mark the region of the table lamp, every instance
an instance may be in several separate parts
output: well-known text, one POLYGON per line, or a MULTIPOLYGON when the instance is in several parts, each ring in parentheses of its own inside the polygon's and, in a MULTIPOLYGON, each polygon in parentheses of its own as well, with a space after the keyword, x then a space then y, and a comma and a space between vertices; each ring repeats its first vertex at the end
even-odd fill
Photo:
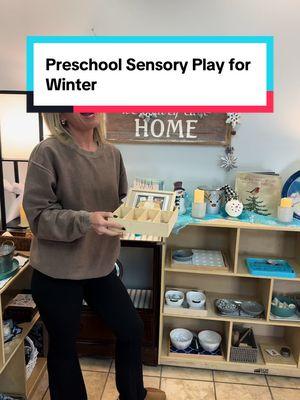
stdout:
POLYGON ((32 150, 43 138, 43 126, 41 114, 35 113, 27 113, 26 108, 26 92, 8 91, 0 91, 0 157, 1 161, 0 170, 0 190, 1 212, 1 223, 3 231, 8 227, 15 228, 24 228, 28 225, 24 211, 21 207, 20 197, 23 193, 13 194, 9 195, 4 186, 4 178, 13 185, 20 184, 20 180, 24 182, 27 168, 27 163, 32 150), (21 224, 16 220, 21 214, 21 224), (9 209, 6 211, 6 203, 9 203, 9 209))

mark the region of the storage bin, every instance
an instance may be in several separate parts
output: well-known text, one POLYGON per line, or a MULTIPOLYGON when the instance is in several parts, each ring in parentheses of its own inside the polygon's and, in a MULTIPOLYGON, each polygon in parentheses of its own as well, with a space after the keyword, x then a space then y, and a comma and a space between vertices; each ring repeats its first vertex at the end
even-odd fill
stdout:
MULTIPOLYGON (((232 345, 231 347, 230 356, 230 361, 234 362, 249 363, 256 363, 257 361, 258 353, 258 349, 253 332, 252 328, 249 334, 248 334, 246 338, 243 342, 246 343, 252 347, 237 347, 232 345)), ((245 329, 241 329, 240 331, 240 335, 241 335, 247 330, 245 329)))

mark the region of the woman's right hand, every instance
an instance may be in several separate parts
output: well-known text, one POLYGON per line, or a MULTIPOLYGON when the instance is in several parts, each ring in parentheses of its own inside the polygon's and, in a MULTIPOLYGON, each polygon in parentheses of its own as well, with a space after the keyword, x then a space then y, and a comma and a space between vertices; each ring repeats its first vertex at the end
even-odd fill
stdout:
POLYGON ((124 232, 125 228, 121 226, 121 225, 117 223, 112 221, 108 221, 108 218, 112 218, 113 217, 113 213, 109 212, 102 212, 99 211, 95 212, 91 212, 90 215, 90 220, 92 227, 97 234, 99 235, 103 235, 104 234, 110 236, 122 236, 124 232))

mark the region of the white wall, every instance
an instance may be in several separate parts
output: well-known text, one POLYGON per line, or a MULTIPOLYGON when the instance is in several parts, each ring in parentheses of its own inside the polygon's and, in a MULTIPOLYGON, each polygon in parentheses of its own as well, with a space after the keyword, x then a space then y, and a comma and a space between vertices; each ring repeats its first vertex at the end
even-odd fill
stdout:
MULTIPOLYGON (((300 126, 299 122, 300 98, 299 38, 300 34, 300 0, 294 0, 173 0, 112 0, 106 1, 98 0, 88 1, 70 0, 34 1, 0 0, 0 89, 25 89, 25 37, 30 34, 49 35, 90 35, 92 27, 97 35, 275 35, 275 114, 244 114, 242 120, 242 124, 233 143, 238 155, 240 170, 274 170, 282 174, 284 178, 294 171, 300 169, 300 126)), ((220 184, 226 181, 232 181, 233 175, 227 174, 217 166, 217 159, 223 148, 190 146, 162 145, 120 145, 130 177, 139 176, 160 177, 171 183, 176 180, 183 180, 187 189, 200 184, 220 184)))

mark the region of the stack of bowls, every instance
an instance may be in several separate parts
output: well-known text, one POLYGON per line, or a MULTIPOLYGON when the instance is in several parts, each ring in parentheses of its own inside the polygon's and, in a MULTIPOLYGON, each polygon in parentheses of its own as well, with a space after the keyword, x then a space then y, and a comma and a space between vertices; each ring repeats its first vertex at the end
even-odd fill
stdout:
POLYGON ((204 350, 208 352, 212 352, 216 351, 219 347, 222 340, 222 338, 220 334, 214 331, 210 330, 204 330, 200 332, 199 332, 198 336, 199 342, 201 346, 204 350))
POLYGON ((186 329, 180 328, 176 328, 178 329, 173 329, 170 333, 170 338, 171 342, 176 349, 180 350, 184 350, 188 348, 190 346, 193 339, 193 333, 190 331, 186 329))

